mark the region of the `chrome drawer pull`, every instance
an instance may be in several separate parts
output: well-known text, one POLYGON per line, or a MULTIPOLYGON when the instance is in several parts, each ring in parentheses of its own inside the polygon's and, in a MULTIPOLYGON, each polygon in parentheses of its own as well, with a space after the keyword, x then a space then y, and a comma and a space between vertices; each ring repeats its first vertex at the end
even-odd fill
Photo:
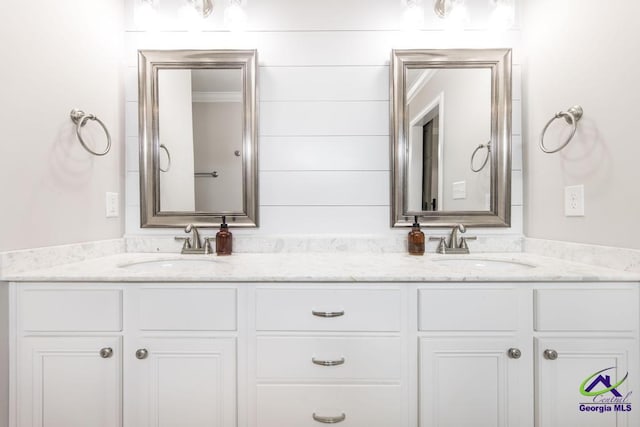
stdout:
POLYGON ((555 360, 558 358, 558 354, 557 351, 549 349, 545 349, 543 353, 544 358, 548 360, 555 360))
POLYGON ((108 358, 112 357, 113 353, 113 349, 109 347, 107 348, 102 348, 99 353, 102 358, 108 358))
POLYGON ((343 357, 338 360, 320 360, 313 358, 312 357, 312 362, 317 365, 324 366, 336 366, 341 365, 345 363, 345 358, 343 357))
POLYGON ((314 316, 326 318, 330 318, 343 316, 345 313, 344 311, 332 312, 325 312, 317 311, 313 310, 312 313, 314 316))
POLYGON ((312 416, 315 421, 322 423, 329 424, 333 424, 341 422, 345 420, 346 418, 346 414, 344 413, 337 417, 331 417, 317 416, 314 412, 312 416))

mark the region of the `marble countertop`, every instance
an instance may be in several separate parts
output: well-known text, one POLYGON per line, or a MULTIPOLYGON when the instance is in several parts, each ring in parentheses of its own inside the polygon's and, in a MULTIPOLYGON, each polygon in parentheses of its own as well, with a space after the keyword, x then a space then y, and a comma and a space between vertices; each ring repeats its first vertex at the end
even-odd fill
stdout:
POLYGON ((122 253, 53 267, 3 275, 3 281, 117 282, 311 282, 411 282, 476 281, 480 282, 557 281, 623 281, 640 282, 640 274, 577 263, 526 253, 482 253, 467 255, 449 255, 429 254, 414 256, 402 253, 371 254, 353 253, 316 253, 236 254, 226 257, 211 255, 184 255, 164 253, 122 253))

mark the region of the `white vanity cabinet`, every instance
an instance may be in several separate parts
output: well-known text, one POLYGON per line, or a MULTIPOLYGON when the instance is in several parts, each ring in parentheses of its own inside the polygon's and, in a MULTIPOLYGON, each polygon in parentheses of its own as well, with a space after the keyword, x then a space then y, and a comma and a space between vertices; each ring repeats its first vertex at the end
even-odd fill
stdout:
POLYGON ((202 283, 176 285, 156 284, 132 285, 128 287, 126 297, 127 328, 125 336, 125 425, 139 427, 163 426, 172 427, 192 426, 197 427, 233 427, 237 425, 236 391, 237 327, 237 288, 214 286, 202 283))
POLYGON ((15 411, 15 426, 114 427, 122 426, 122 291, 103 287, 81 288, 73 285, 65 286, 35 286, 22 287, 17 293, 14 308, 16 312, 17 335, 15 351, 15 411))
POLYGON ((484 285, 428 286, 418 289, 419 427, 513 426, 560 427, 570 426, 617 427, 637 426, 640 422, 637 411, 632 410, 634 399, 629 395, 630 405, 607 405, 615 395, 606 391, 598 397, 581 395, 580 386, 587 387, 602 374, 605 381, 594 385, 593 392, 601 391, 630 375, 616 390, 622 397, 638 388, 640 361, 638 356, 639 292, 636 284, 568 283, 484 285))
POLYGON ((148 426, 233 427, 237 426, 237 288, 204 284, 157 285, 149 284, 70 284, 19 284, 12 287, 16 305, 14 316, 16 353, 13 400, 16 404, 11 425, 17 427, 35 426, 58 427, 144 427, 148 426))
POLYGON ((634 427, 640 424, 634 393, 640 386, 640 294, 637 283, 137 283, 11 283, 11 384, 10 427, 274 427, 319 427, 328 423, 349 427, 634 427), (617 395, 630 397, 619 405, 604 405, 617 395), (598 397, 581 395, 581 388, 603 393, 598 397), (584 407, 612 409, 604 413, 580 409, 584 407))
POLYGON ((497 285, 475 284, 451 287, 436 285, 418 290, 419 384, 419 426, 424 427, 493 427, 502 426, 525 427, 533 425, 533 411, 532 350, 531 341, 524 332, 530 324, 527 317, 527 295, 513 285, 497 285))
POLYGON ((634 393, 640 389, 639 379, 640 361, 638 345, 638 330, 640 323, 638 312, 638 288, 613 284, 592 286, 584 290, 581 286, 559 284, 552 288, 535 288, 534 294, 535 379, 536 383, 536 418, 538 427, 582 426, 587 427, 628 427, 640 425, 638 410, 640 403, 634 393), (594 396, 581 395, 581 386, 586 389, 595 382, 593 393, 621 381, 628 374, 627 379, 610 392, 594 396), (604 382, 597 381, 601 374, 604 382), (610 401, 615 405, 603 405, 610 401))
POLYGON ((406 395, 402 380, 403 353, 404 341, 401 335, 403 320, 402 308, 403 293, 398 286, 375 287, 322 284, 309 286, 301 285, 295 286, 261 287, 255 290, 256 376, 256 410, 254 423, 256 427, 314 427, 326 424, 338 424, 346 426, 384 427, 406 425, 406 395))

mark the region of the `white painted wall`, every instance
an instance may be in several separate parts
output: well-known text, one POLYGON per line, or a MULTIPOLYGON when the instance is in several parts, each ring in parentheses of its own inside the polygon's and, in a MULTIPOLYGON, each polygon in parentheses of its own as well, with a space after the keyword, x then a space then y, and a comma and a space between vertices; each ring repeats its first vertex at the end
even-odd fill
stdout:
POLYGON ((425 29, 417 34, 400 31, 402 8, 399 0, 336 0, 321 2, 302 2, 293 0, 247 1, 248 31, 240 34, 224 31, 220 9, 205 26, 205 32, 188 32, 172 11, 178 8, 177 0, 161 1, 161 31, 147 32, 136 27, 130 5, 126 35, 127 83, 127 224, 127 235, 176 234, 176 230, 139 229, 139 215, 136 50, 150 48, 175 49, 256 48, 259 56, 259 105, 260 229, 233 231, 251 235, 316 234, 320 233, 385 235, 406 234, 406 230, 390 229, 389 100, 389 62, 392 48, 514 47, 514 187, 511 229, 473 229, 474 234, 522 234, 522 215, 520 143, 520 31, 515 29, 501 35, 480 29, 486 22, 487 1, 475 0, 470 2, 475 30, 453 35, 442 30, 442 24, 427 7, 425 29))
MULTIPOLYGON (((636 126, 640 115, 638 70, 640 66, 640 28, 637 23, 640 10, 640 2, 625 0, 598 1, 594 0, 526 0, 523 12, 523 31, 527 55, 523 77, 526 106, 524 113, 525 131, 526 191, 525 232, 528 237, 640 249, 637 228, 640 215, 640 200, 637 187, 640 182, 640 143, 636 126), (561 153, 545 154, 538 148, 538 139, 543 126, 557 111, 564 110, 575 104, 581 104, 585 112, 573 141, 561 153), (564 217, 564 186, 583 184, 585 189, 585 217, 564 217)), ((568 128, 564 122, 556 121, 545 139, 549 146, 555 146, 567 134, 559 134, 559 130, 568 128)))
MULTIPOLYGON (((0 1, 0 56, 2 60, 0 71, 0 187, 2 206, 0 213, 0 251, 55 245, 121 237, 123 228, 123 218, 105 218, 105 192, 123 193, 123 83, 121 67, 124 1, 96 0, 89 6, 81 0, 63 0, 55 1, 0 1), (112 135, 113 145, 110 153, 103 157, 92 156, 82 148, 75 136, 75 128, 69 117, 71 108, 80 108, 96 115, 104 121, 112 135)), ((97 125, 90 123, 86 134, 95 137, 96 150, 101 150, 106 142, 97 125)))

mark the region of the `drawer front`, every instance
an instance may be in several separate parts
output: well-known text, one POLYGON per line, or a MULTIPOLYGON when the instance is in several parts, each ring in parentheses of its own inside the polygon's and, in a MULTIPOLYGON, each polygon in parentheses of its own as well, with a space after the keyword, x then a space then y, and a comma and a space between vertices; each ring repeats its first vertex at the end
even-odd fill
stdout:
POLYGON ((518 327, 518 302, 517 291, 510 289, 421 289, 419 293, 419 329, 423 331, 515 331, 518 327))
POLYGON ((73 332, 77 331, 106 332, 117 332, 122 330, 122 291, 113 289, 27 289, 19 292, 19 314, 21 329, 25 331, 57 332, 68 331, 73 332))
POLYGON ((256 294, 256 330, 283 331, 400 331, 400 290, 375 290, 365 289, 361 290, 311 289, 257 289, 256 294))
POLYGON ((537 289, 534 293, 534 327, 536 331, 633 331, 638 329, 638 295, 636 290, 630 289, 537 289))
POLYGON ((400 337, 259 337, 257 341, 257 380, 304 380, 308 381, 327 380, 370 380, 387 381, 400 379, 401 357, 401 342, 400 337))
POLYGON ((277 385, 258 385, 257 390, 257 427, 317 427, 325 424, 329 424, 328 420, 333 419, 335 423, 345 427, 388 427, 404 425, 402 417, 403 408, 400 387, 396 386, 299 386, 277 385), (324 417, 325 423, 314 419, 314 415, 320 419, 324 417))
POLYGON ((150 331, 160 330, 175 331, 194 331, 217 330, 230 331, 236 329, 236 314, 237 298, 235 289, 213 289, 191 288, 170 289, 162 288, 145 288, 140 290, 139 305, 139 329, 150 331))

